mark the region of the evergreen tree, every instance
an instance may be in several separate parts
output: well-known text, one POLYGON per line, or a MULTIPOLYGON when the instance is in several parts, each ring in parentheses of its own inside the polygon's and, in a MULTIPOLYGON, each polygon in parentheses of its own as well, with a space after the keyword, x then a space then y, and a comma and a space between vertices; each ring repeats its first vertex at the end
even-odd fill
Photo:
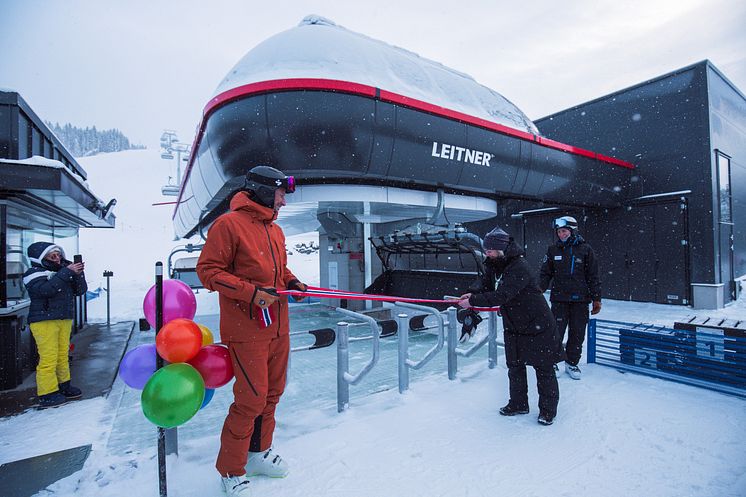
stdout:
POLYGON ((114 152, 123 150, 138 149, 144 149, 145 147, 141 145, 133 145, 125 135, 117 129, 113 129, 98 131, 96 127, 79 128, 66 122, 63 127, 58 123, 45 122, 48 126, 73 156, 78 157, 94 155, 100 153, 114 152))

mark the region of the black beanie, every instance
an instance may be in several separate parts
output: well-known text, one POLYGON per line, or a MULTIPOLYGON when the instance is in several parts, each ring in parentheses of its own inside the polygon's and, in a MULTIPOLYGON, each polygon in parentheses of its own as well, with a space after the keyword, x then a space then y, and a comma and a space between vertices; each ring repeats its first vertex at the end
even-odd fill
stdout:
POLYGON ((496 250, 505 251, 510 241, 510 236, 503 230, 499 227, 495 227, 492 231, 485 235, 483 242, 483 248, 486 250, 496 250))

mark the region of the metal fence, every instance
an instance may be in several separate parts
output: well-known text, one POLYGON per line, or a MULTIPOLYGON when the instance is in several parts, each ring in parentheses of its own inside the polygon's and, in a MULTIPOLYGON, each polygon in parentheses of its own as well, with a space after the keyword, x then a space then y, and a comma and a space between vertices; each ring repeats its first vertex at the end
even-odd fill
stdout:
MULTIPOLYGON (((448 378, 452 380, 456 380, 458 356, 469 357, 488 343, 488 368, 495 368, 497 364, 497 349, 505 345, 497 341, 497 316, 495 312, 488 312, 488 333, 467 349, 457 348, 458 331, 457 310, 453 307, 449 307, 444 314, 435 309, 412 304, 397 303, 398 307, 414 311, 421 316, 423 312, 433 316, 436 324, 428 327, 423 326, 413 330, 410 325, 412 317, 402 312, 397 313, 396 332, 398 343, 398 376, 399 392, 402 393, 409 389, 409 370, 417 370, 426 364, 442 350, 446 341, 448 378), (427 329, 436 333, 437 341, 419 360, 410 358, 409 334, 414 331, 422 331, 427 329)), ((363 337, 350 338, 349 333, 350 322, 338 322, 336 330, 337 356, 337 408, 340 413, 348 408, 350 396, 349 387, 358 383, 371 371, 378 361, 379 353, 379 342, 381 337, 394 335, 394 333, 383 334, 384 330, 382 325, 369 316, 337 307, 336 311, 369 323, 371 335, 363 337), (353 375, 349 372, 349 342, 353 340, 357 341, 373 339, 372 357, 357 374, 353 375)), ((416 321, 422 323, 421 319, 416 321)))
POLYGON ((688 327, 691 329, 677 329, 647 324, 591 319, 588 328, 588 362, 610 366, 620 370, 629 371, 697 386, 746 398, 746 331, 728 328, 688 327))

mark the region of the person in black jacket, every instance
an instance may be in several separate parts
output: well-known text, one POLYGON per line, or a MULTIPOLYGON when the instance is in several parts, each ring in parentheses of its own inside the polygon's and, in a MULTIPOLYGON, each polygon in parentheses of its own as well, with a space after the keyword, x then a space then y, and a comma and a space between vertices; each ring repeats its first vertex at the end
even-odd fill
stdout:
POLYGON ((539 398, 539 424, 551 425, 557 413, 559 398, 558 382, 553 370, 553 365, 564 358, 554 318, 533 274, 522 250, 505 231, 497 227, 485 236, 483 246, 486 255, 484 276, 472 293, 462 295, 458 304, 463 308, 500 306, 504 330, 505 351, 510 387, 509 403, 500 409, 500 415, 512 416, 529 412, 526 364, 535 368, 539 398))
POLYGON ((47 242, 35 242, 28 247, 27 253, 32 265, 25 273, 23 280, 31 300, 29 309, 28 322, 39 352, 39 361, 36 372, 37 390, 40 408, 54 407, 82 396, 81 390, 71 385, 68 355, 73 318, 75 313, 75 297, 86 293, 87 287, 84 275, 84 262, 72 263, 65 259, 65 252, 60 246, 47 242))
POLYGON ((581 371, 578 365, 581 357, 586 328, 589 318, 589 303, 592 303, 592 315, 601 311, 601 286, 597 259, 593 250, 577 231, 578 225, 575 217, 565 216, 555 220, 554 225, 557 241, 548 247, 540 272, 540 287, 543 292, 549 288, 551 281, 551 310, 555 317, 560 336, 564 340, 565 331, 569 327, 566 349, 566 357, 565 370, 570 377, 577 380, 581 379, 581 371))

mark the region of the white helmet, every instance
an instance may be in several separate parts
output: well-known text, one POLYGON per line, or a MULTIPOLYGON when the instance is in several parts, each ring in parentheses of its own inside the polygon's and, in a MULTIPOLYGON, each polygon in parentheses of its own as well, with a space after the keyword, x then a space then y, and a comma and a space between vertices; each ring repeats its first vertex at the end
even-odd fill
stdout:
POLYGON ((559 218, 555 219, 553 225, 555 230, 562 228, 566 228, 570 230, 573 234, 578 228, 577 220, 573 217, 569 216, 564 216, 559 218))

